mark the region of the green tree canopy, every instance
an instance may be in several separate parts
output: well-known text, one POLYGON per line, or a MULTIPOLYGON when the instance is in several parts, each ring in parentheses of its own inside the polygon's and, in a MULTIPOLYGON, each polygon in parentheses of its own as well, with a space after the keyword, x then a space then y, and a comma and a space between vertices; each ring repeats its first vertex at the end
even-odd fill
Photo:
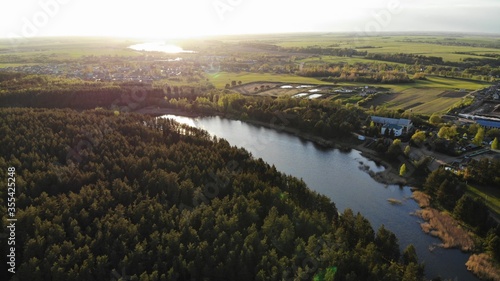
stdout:
POLYGON ((403 163, 400 168, 400 170, 399 175, 401 176, 405 176, 407 172, 406 164, 404 163, 403 163))
POLYGON ((480 127, 481 128, 478 128, 477 132, 473 140, 474 144, 479 145, 481 145, 484 139, 485 133, 485 132, 484 128, 480 127))
POLYGON ((495 137, 491 145, 491 149, 496 150, 498 150, 500 148, 499 146, 498 139, 499 138, 495 137))

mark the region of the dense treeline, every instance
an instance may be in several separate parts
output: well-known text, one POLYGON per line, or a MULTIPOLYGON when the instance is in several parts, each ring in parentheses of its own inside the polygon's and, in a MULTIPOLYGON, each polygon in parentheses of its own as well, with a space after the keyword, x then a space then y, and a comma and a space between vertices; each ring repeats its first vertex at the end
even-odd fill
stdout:
POLYGON ((413 54, 397 53, 371 53, 366 55, 366 58, 381 61, 409 64, 404 68, 411 73, 423 73, 449 77, 465 78, 472 79, 489 80, 493 81, 493 77, 497 77, 500 73, 500 59, 496 58, 465 58, 458 62, 443 61, 442 57, 426 56, 413 54))
POLYGON ((356 63, 352 65, 346 64, 337 64, 309 66, 304 67, 296 74, 307 77, 325 77, 324 81, 338 82, 345 81, 357 82, 374 83, 409 83, 414 81, 408 77, 408 73, 401 71, 384 69, 383 65, 360 63, 356 63))
POLYGON ((278 46, 273 44, 254 42, 245 42, 240 44, 241 46, 254 48, 263 50, 268 51, 276 52, 293 53, 300 53, 320 55, 335 56, 345 57, 360 56, 365 56, 369 53, 366 51, 360 51, 356 49, 350 48, 338 48, 330 46, 328 47, 313 46, 301 47, 286 47, 278 46))
MULTIPOLYGON (((464 58, 462 62, 455 65, 460 67, 479 67, 489 65, 487 66, 494 67, 499 67, 500 65, 500 59, 498 58, 489 58, 485 59, 477 58, 464 58)), ((448 64, 453 65, 455 64, 452 63, 448 63, 448 64)))
POLYGON ((497 171, 500 171, 500 160, 496 159, 483 158, 479 160, 474 160, 470 161, 467 167, 464 175, 464 179, 472 181, 478 184, 483 185, 495 186, 500 188, 500 176, 497 171))
POLYGON ((410 83, 414 81, 410 78, 407 73, 396 71, 395 70, 381 71, 374 72, 371 68, 355 69, 356 68, 338 70, 336 67, 313 66, 304 68, 296 74, 307 77, 325 77, 321 80, 332 82, 340 82, 347 81, 352 82, 375 83, 389 83, 393 84, 402 83, 410 83))
POLYGON ((121 109, 127 107, 128 111, 149 105, 156 105, 162 101, 166 92, 177 96, 184 95, 194 95, 195 90, 191 87, 167 86, 164 88, 155 88, 150 84, 135 82, 107 83, 83 81, 79 79, 69 79, 47 75, 32 75, 0 73, 0 107, 31 107, 56 108, 93 109, 97 107, 110 107, 121 109))
MULTIPOLYGON (((254 159, 247 151, 230 146, 225 140, 210 137, 207 132, 177 124, 172 121, 138 115, 97 110, 78 112, 69 110, 21 109, 0 109, 0 169, 5 172, 9 166, 16 167, 16 206, 17 210, 16 239, 16 276, 21 280, 106 280, 124 278, 129 280, 290 280, 321 278, 325 280, 421 280, 423 272, 411 245, 401 256, 396 237, 382 226, 376 233, 365 218, 348 210, 339 216, 334 204, 327 198, 310 191, 302 181, 282 174, 261 160, 254 159)), ((6 212, 5 189, 1 190, 0 201, 2 213, 6 212)), ((2 243, 2 252, 6 254, 6 243, 2 243)))
POLYGON ((369 53, 366 51, 360 51, 355 49, 349 48, 341 48, 321 47, 309 46, 307 47, 296 47, 280 48, 281 51, 289 52, 294 53, 302 53, 322 55, 329 56, 349 57, 358 56, 365 56, 369 53))
POLYGON ((441 57, 427 56, 413 54, 401 53, 371 53, 366 55, 366 58, 376 60, 386 61, 399 63, 410 64, 415 64, 434 65, 432 64, 441 65, 445 63, 441 57))
POLYGON ((459 51, 453 53, 458 54, 460 54, 473 56, 477 56, 489 58, 500 58, 500 54, 492 53, 482 53, 484 54, 469 52, 457 52, 459 51))
POLYGON ((2 71, 1 73, 0 71, 0 82, 9 81, 7 80, 12 80, 20 78, 24 76, 22 73, 10 72, 6 72, 2 71))
POLYGON ((473 42, 457 41, 456 39, 452 38, 446 38, 443 40, 437 40, 433 41, 429 40, 413 39, 404 39, 400 41, 403 42, 419 43, 428 44, 432 44, 448 46, 461 46, 474 47, 493 48, 500 49, 500 45, 496 42, 473 42))

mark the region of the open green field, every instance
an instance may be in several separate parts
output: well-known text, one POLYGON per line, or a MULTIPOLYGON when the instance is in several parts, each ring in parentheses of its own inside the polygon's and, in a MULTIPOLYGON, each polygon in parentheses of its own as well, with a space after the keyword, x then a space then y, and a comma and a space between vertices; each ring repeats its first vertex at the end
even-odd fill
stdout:
POLYGON ((494 214, 497 218, 498 219, 500 219, 500 191, 498 188, 486 187, 475 187, 468 185, 467 193, 475 197, 477 197, 481 198, 488 207, 494 214))
POLYGON ((98 38, 78 38, 66 37, 64 38, 40 38, 24 39, 17 41, 11 41, 6 39, 0 40, 0 67, 23 65, 28 65, 28 61, 32 63, 35 59, 54 60, 66 60, 83 56, 133 56, 141 54, 126 47, 138 42, 132 40, 124 39, 98 38))
MULTIPOLYGON (((458 79, 431 76, 426 80, 418 80, 414 83, 402 84, 372 84, 372 86, 385 88, 391 91, 391 93, 381 94, 366 105, 384 106, 390 109, 401 109, 410 110, 415 113, 423 114, 444 113, 451 107, 458 102, 471 91, 487 87, 489 83, 471 80, 458 79)), ((240 81, 244 84, 256 82, 302 83, 316 85, 332 85, 332 83, 323 81, 313 78, 282 74, 256 73, 250 73, 246 72, 238 73, 221 72, 207 75, 209 81, 218 88, 224 88, 226 84, 231 84, 231 81, 240 81)), ((350 86, 362 87, 368 85, 365 83, 340 82, 335 84, 335 87, 350 86)))
POLYGON ((411 88, 403 91, 399 93, 391 94, 395 97, 386 103, 387 108, 410 110, 415 113, 427 114, 438 113, 443 113, 464 97, 468 92, 463 92, 447 91, 440 88, 411 88))
POLYGON ((0 68, 12 67, 27 66, 38 65, 42 63, 0 63, 0 68))
POLYGON ((492 84, 490 83, 476 80, 462 79, 444 77, 432 76, 427 76, 427 79, 423 80, 417 80, 413 83, 388 85, 387 87, 394 91, 399 92, 409 89, 416 88, 438 88, 446 90, 457 90, 464 89, 470 91, 472 91, 488 87, 492 84))
POLYGON ((363 36, 358 36, 354 34, 322 34, 284 37, 279 41, 268 40, 265 42, 285 47, 298 47, 317 46, 324 47, 355 48, 359 50, 365 50, 371 53, 409 53, 430 56, 442 57, 444 61, 457 62, 465 58, 476 57, 474 54, 500 54, 500 37, 496 36, 478 36, 468 35, 466 36, 454 34, 446 35, 423 35, 413 36, 409 35, 363 36), (466 52, 472 54, 455 54, 458 52, 466 52), (467 44, 475 44, 472 46, 467 46, 467 44), (460 46, 461 43, 466 46, 460 46))
POLYGON ((414 113, 425 114, 440 113, 444 113, 451 107, 458 102, 470 92, 476 90, 488 87, 489 83, 479 81, 430 76, 425 80, 418 80, 414 83, 389 85, 380 85, 382 86, 391 89, 394 93, 381 95, 370 102, 367 106, 384 106, 390 109, 401 109, 410 110, 414 113))
POLYGON ((232 81, 240 81, 244 84, 252 82, 257 82, 261 81, 270 82, 297 83, 311 84, 320 85, 331 85, 332 83, 322 81, 314 78, 304 77, 294 75, 286 74, 257 73, 242 72, 240 73, 220 72, 213 74, 206 74, 209 81, 218 88, 224 88, 226 84, 231 84, 232 81))

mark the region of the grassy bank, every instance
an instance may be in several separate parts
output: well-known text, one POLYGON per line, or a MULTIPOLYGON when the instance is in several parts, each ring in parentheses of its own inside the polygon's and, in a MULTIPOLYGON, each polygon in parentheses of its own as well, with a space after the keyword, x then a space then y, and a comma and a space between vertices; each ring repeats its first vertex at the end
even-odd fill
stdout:
POLYGON ((486 187, 476 187, 469 185, 467 187, 467 192, 468 194, 482 199, 497 220, 500 220, 500 191, 498 188, 486 187))

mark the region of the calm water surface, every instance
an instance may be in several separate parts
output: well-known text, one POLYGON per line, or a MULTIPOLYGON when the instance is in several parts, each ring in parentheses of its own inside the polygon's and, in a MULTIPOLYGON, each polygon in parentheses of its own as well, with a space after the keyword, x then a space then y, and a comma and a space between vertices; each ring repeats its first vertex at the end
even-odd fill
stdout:
POLYGON ((167 115, 163 117, 172 118, 182 123, 206 130, 211 134, 228 140, 230 144, 245 148, 255 157, 275 165, 277 169, 283 172, 303 179, 310 188, 331 198, 341 213, 345 208, 350 208, 355 212, 359 212, 369 220, 376 231, 382 224, 397 235, 402 250, 411 243, 415 246, 420 260, 426 264, 426 274, 429 278, 438 276, 456 281, 479 280, 465 269, 465 264, 469 256, 458 250, 446 250, 438 248, 431 252, 428 247, 440 243, 440 240, 423 233, 419 224, 422 220, 411 214, 420 208, 411 198, 411 192, 409 188, 377 183, 366 173, 366 169, 383 172, 384 168, 361 156, 359 151, 353 150, 347 153, 336 150, 325 150, 310 142, 289 134, 241 122, 216 117, 200 118, 190 118, 167 115), (400 205, 393 205, 388 202, 389 197, 400 200, 404 203, 400 205))
POLYGON ((128 48, 138 51, 162 52, 172 54, 183 53, 194 53, 194 51, 186 50, 184 50, 180 47, 179 46, 163 42, 151 42, 147 43, 142 43, 129 46, 128 48))

